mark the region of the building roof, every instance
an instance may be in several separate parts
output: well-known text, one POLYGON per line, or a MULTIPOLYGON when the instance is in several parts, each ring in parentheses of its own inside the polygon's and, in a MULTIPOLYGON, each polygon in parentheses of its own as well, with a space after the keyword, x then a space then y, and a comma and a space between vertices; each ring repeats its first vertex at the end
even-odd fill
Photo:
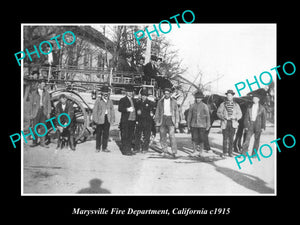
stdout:
POLYGON ((74 32, 77 37, 77 35, 80 37, 84 37, 85 40, 87 40, 97 46, 108 51, 113 54, 114 50, 114 43, 102 34, 102 33, 95 29, 90 26, 84 25, 80 25, 78 26, 71 26, 67 28, 71 29, 74 32))

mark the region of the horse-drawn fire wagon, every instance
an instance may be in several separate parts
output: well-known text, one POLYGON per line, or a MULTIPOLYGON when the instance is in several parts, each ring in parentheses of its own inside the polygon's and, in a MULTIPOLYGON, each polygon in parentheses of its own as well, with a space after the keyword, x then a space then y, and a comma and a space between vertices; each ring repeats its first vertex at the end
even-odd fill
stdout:
MULTIPOLYGON (((24 131, 30 127, 30 119, 28 119, 27 108, 30 94, 32 90, 39 82, 44 81, 51 98, 52 113, 51 118, 55 113, 55 107, 59 100, 60 94, 65 94, 68 100, 73 103, 75 114, 75 141, 78 143, 85 141, 89 135, 93 134, 92 111, 93 107, 98 95, 100 94, 100 88, 105 85, 110 87, 110 98, 113 102, 117 113, 117 107, 119 100, 123 97, 126 86, 130 84, 134 86, 136 99, 142 89, 147 90, 150 100, 154 101, 161 96, 161 90, 156 88, 156 82, 152 79, 150 83, 146 84, 142 82, 142 74, 136 72, 132 73, 119 71, 115 71, 112 69, 94 68, 90 69, 80 69, 70 66, 62 68, 58 66, 54 67, 34 65, 32 64, 28 65, 24 64, 24 131)), ((49 124, 49 133, 53 133, 51 125, 49 124)))

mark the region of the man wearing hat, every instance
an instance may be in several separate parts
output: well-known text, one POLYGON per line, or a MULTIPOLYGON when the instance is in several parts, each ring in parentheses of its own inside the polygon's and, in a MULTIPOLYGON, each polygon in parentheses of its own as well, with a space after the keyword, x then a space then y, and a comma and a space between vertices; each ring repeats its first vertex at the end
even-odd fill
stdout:
MULTIPOLYGON (((32 122, 34 126, 39 123, 45 123, 45 119, 46 120, 50 118, 51 108, 50 94, 47 90, 45 82, 46 81, 40 80, 38 86, 34 86, 32 91, 29 95, 29 109, 30 107, 29 114, 29 118, 32 119, 32 122)), ((41 137, 40 138, 40 146, 41 146, 45 148, 49 148, 49 146, 45 145, 45 136, 41 137)), ((44 134, 45 133, 45 129, 42 125, 38 130, 39 135, 40 134, 44 134)), ((32 147, 38 146, 37 137, 32 141, 32 145, 29 146, 32 147)))
POLYGON ((147 152, 149 148, 150 139, 153 120, 154 110, 154 103, 151 101, 147 99, 148 95, 147 89, 143 89, 140 94, 141 94, 141 100, 139 100, 136 104, 137 119, 137 123, 135 133, 135 151, 138 152, 142 151, 142 153, 147 152), (143 140, 141 144, 141 139, 143 136, 143 140))
POLYGON ((160 141, 163 152, 163 156, 166 156, 168 146, 167 141, 167 133, 169 133, 169 137, 171 145, 172 153, 173 157, 176 158, 177 149, 177 145, 175 137, 175 128, 178 128, 179 118, 179 113, 177 103, 175 99, 171 98, 171 89, 167 88, 165 89, 164 90, 164 97, 160 100, 158 102, 155 115, 155 120, 156 126, 160 126, 160 141))
POLYGON ((102 151, 105 152, 110 152, 107 148, 108 144, 110 125, 114 123, 115 121, 115 114, 112 100, 110 99, 109 98, 109 89, 106 85, 101 88, 102 96, 98 97, 95 103, 92 116, 93 116, 93 120, 96 124, 96 152, 100 152, 102 145, 102 151))
MULTIPOLYGON (((74 124, 75 118, 73 105, 71 102, 67 101, 67 98, 65 94, 61 94, 59 97, 59 103, 57 103, 56 108, 56 119, 60 114, 65 113, 67 113, 71 119, 71 120, 70 124, 66 127, 64 128, 60 126, 57 127, 58 138, 57 145, 57 149, 60 147, 61 143, 61 135, 68 134, 70 146, 71 150, 75 150, 74 130, 74 124)), ((69 120, 66 115, 62 115, 60 118, 60 121, 62 125, 68 124, 69 120)))
POLYGON ((233 144, 233 140, 236 128, 238 128, 238 122, 242 117, 242 113, 240 107, 237 103, 233 101, 234 91, 232 90, 228 90, 225 94, 227 98, 227 100, 220 105, 217 111, 217 115, 221 120, 221 127, 223 135, 223 153, 226 157, 229 154, 230 157, 232 157, 233 144))
POLYGON ((158 73, 158 71, 155 65, 157 60, 157 57, 155 55, 151 55, 150 60, 151 61, 147 63, 144 67, 144 81, 147 81, 145 82, 150 83, 151 79, 156 79, 156 77, 158 73))
POLYGON ((121 136, 121 150, 122 154, 127 155, 131 155, 135 154, 131 151, 131 146, 133 139, 136 120, 136 111, 133 96, 134 89, 132 85, 128 85, 126 88, 126 96, 120 99, 118 109, 119 112, 121 112, 120 126, 121 136))
POLYGON ((199 150, 200 154, 202 153, 203 149, 203 145, 205 138, 205 133, 210 127, 210 115, 208 107, 205 103, 201 102, 204 97, 203 93, 201 91, 197 91, 194 96, 195 98, 195 103, 192 105, 190 107, 187 118, 187 125, 189 129, 191 131, 193 146, 193 154, 196 153, 196 150, 199 150))
POLYGON ((255 154, 254 149, 258 150, 260 139, 261 133, 266 127, 266 111, 264 107, 259 103, 260 99, 260 95, 253 95, 253 105, 247 109, 244 120, 244 128, 247 132, 245 142, 243 143, 242 150, 242 154, 245 155, 247 151, 248 153, 248 149, 252 135, 254 134, 254 143, 253 148, 252 155, 255 154))
MULTIPOLYGON (((132 72, 132 73, 136 72, 135 66, 132 59, 133 59, 133 57, 131 53, 125 53, 123 57, 120 57, 120 58, 117 65, 117 70, 123 72, 132 72)), ((128 74, 125 74, 125 76, 128 76, 128 74)))

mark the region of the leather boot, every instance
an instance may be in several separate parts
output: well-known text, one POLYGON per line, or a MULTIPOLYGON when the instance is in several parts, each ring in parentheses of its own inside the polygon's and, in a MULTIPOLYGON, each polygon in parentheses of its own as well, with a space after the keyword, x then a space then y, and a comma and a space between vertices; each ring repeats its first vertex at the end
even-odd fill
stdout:
POLYGON ((199 155, 202 155, 204 147, 204 143, 203 142, 198 145, 198 149, 199 155))
POLYGON ((197 149, 197 146, 195 142, 191 142, 193 143, 193 153, 196 153, 197 149))
POLYGON ((56 149, 59 149, 61 146, 61 140, 59 136, 57 143, 57 145, 56 149))
POLYGON ((45 145, 45 136, 41 137, 40 138, 40 146, 45 148, 49 148, 49 146, 45 145))
POLYGON ((70 146, 71 150, 75 151, 76 150, 75 145, 75 141, 74 136, 70 136, 70 146))
POLYGON ((31 143, 30 147, 34 147, 38 146, 37 139, 37 138, 34 140, 32 140, 32 145, 31 143))

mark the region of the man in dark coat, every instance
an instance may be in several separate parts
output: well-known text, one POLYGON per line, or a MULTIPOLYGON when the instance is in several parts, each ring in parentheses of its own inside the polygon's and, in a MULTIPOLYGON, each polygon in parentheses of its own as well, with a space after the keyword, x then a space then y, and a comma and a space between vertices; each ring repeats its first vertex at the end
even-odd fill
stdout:
POLYGON ((142 56, 138 58, 136 65, 136 69, 137 73, 134 78, 134 83, 138 84, 142 84, 143 82, 144 72, 144 68, 145 58, 142 56))
POLYGON ((67 96, 66 98, 65 94, 61 94, 59 98, 60 103, 57 103, 56 108, 56 118, 60 117, 60 123, 64 125, 67 125, 70 121, 70 123, 67 127, 63 127, 59 125, 57 127, 58 137, 57 148, 59 148, 61 143, 61 135, 65 135, 65 134, 69 137, 69 141, 71 150, 75 151, 74 129, 75 120, 74 111, 74 110, 72 102, 67 101, 67 96), (61 116, 59 115, 63 113, 67 113, 71 119, 69 122, 69 118, 65 115, 61 116))
POLYGON ((119 59, 117 67, 117 71, 121 72, 125 72, 124 75, 125 76, 131 76, 127 73, 132 73, 136 72, 135 66, 134 65, 132 59, 133 58, 131 54, 127 53, 126 53, 124 58, 122 57, 119 59))
POLYGON ((126 96, 120 99, 118 109, 119 112, 121 112, 120 126, 121 136, 121 151, 123 155, 129 155, 129 156, 134 154, 131 150, 131 145, 132 143, 135 126, 136 120, 136 111, 134 103, 133 94, 134 89, 132 85, 130 85, 126 87, 126 96))
POLYGON ((152 125, 153 123, 154 107, 154 103, 146 98, 148 95, 147 90, 142 90, 141 93, 141 100, 139 100, 136 104, 137 119, 137 123, 135 133, 135 151, 138 152, 142 151, 142 154, 143 153, 148 151, 149 147, 151 132, 152 125), (143 136, 143 141, 141 145, 141 139, 143 136), (142 150, 141 149, 142 146, 142 150))
POLYGON ((245 155, 248 151, 248 149, 252 135, 254 134, 254 143, 253 148, 252 155, 256 154, 254 151, 255 148, 257 152, 258 150, 261 133, 266 127, 266 111, 264 107, 259 102, 260 100, 258 95, 254 95, 253 98, 253 105, 247 109, 244 120, 244 128, 247 132, 245 141, 242 147, 242 154, 245 155))
POLYGON ((169 79, 168 79, 162 75, 158 69, 162 61, 162 58, 157 58, 156 56, 152 55, 150 59, 150 62, 145 65, 144 70, 144 81, 148 82, 149 83, 153 78, 157 82, 157 86, 162 89, 168 88, 172 88, 173 85, 172 84, 169 79))
MULTIPOLYGON (((42 81, 38 84, 38 88, 34 87, 34 88, 33 92, 29 95, 29 118, 32 119, 33 126, 34 126, 39 123, 44 123, 45 125, 45 120, 46 120, 50 118, 51 108, 50 96, 48 92, 45 87, 45 83, 46 82, 42 81)), ((41 137, 40 138, 40 146, 47 148, 49 147, 45 144, 45 136, 41 137)), ((45 130, 44 126, 39 126, 38 133, 40 134, 44 134, 45 130)), ((35 137, 35 139, 30 147, 34 147, 38 145, 37 141, 37 137, 35 137)))
POLYGON ((204 141, 205 141, 205 133, 210 127, 210 115, 208 107, 205 103, 201 102, 204 97, 203 92, 199 91, 194 94, 195 100, 195 104, 191 105, 189 111, 188 110, 187 123, 188 127, 191 131, 192 140, 193 144, 193 153, 195 154, 197 150, 198 150, 200 154, 202 154, 204 141))
POLYGON ((150 62, 147 63, 144 67, 144 81, 147 81, 145 82, 150 83, 151 79, 156 79, 158 72, 157 67, 156 69, 155 62, 157 61, 157 57, 153 55, 151 55, 150 62))

